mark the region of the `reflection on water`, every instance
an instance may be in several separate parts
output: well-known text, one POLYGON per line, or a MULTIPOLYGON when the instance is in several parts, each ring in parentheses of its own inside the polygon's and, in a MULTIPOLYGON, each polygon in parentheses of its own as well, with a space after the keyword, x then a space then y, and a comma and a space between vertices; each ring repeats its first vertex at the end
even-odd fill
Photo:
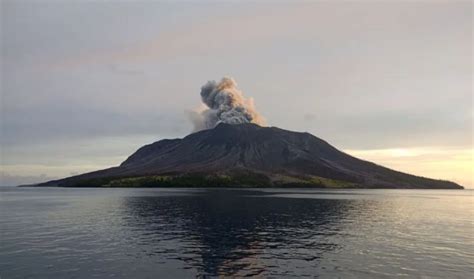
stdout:
POLYGON ((407 276, 416 277, 466 278, 474 273, 474 197, 470 191, 400 191, 378 190, 330 191, 304 189, 242 190, 220 189, 126 189, 0 188, 0 278, 186 278, 216 276, 231 277, 254 276, 280 278, 314 276, 325 278, 344 277, 374 278, 407 276))
MULTIPOLYGON (((340 233, 339 224, 352 201, 344 200, 287 199, 258 197, 259 192, 245 191, 213 191, 189 196, 163 197, 129 197, 124 199, 124 206, 131 211, 130 226, 147 232, 147 237, 139 239, 138 243, 150 254, 163 254, 169 259, 178 259, 184 261, 188 268, 197 268, 200 274, 215 275, 255 275, 260 274, 269 268, 277 268, 280 261, 293 260, 295 265, 301 262, 299 268, 315 266, 326 251, 338 249, 341 244, 329 237, 340 233)), ((311 275, 310 269, 307 275, 311 275)))

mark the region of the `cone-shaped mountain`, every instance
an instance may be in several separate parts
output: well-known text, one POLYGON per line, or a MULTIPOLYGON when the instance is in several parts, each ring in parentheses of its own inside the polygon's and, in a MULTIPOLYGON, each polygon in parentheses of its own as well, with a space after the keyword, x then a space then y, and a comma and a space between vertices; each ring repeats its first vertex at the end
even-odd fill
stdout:
POLYGON ((119 166, 41 184, 39 186, 67 186, 152 187, 156 186, 207 187, 317 187, 340 188, 411 188, 458 189, 463 187, 453 182, 426 178, 395 171, 370 162, 358 159, 340 151, 323 140, 308 133, 293 132, 274 127, 263 127, 253 124, 220 124, 215 128, 194 133, 180 139, 166 139, 141 147, 119 166))

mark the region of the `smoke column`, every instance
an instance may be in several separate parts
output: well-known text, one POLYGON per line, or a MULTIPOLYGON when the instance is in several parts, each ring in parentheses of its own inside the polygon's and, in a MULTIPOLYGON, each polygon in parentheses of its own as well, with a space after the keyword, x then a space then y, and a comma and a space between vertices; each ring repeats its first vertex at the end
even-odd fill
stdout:
POLYGON ((235 80, 229 77, 223 77, 220 82, 213 81, 209 81, 201 87, 201 98, 205 108, 198 112, 194 112, 190 115, 193 122, 195 131, 213 128, 220 123, 234 124, 249 123, 253 123, 261 125, 265 124, 264 118, 256 111, 253 100, 252 98, 245 98, 240 90, 238 90, 235 80))

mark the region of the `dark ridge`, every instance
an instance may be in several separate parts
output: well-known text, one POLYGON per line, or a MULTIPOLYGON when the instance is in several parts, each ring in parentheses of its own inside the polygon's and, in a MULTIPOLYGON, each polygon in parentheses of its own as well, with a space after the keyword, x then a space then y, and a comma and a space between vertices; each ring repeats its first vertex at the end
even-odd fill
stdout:
POLYGON ((262 127, 255 124, 220 124, 214 128, 191 134, 181 139, 165 139, 142 147, 124 161, 120 166, 44 183, 39 186, 109 186, 113 187, 142 186, 202 186, 291 187, 375 188, 462 189, 461 185, 448 181, 431 179, 407 174, 386 168, 367 161, 358 159, 338 150, 325 141, 308 133, 294 132, 274 127, 262 127))

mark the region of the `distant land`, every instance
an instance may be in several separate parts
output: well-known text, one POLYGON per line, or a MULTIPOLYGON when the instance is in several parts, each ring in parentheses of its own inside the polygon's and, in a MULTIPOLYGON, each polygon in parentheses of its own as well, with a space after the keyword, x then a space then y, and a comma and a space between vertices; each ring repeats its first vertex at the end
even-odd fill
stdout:
POLYGON ((453 182, 416 176, 389 169, 379 165, 353 157, 337 149, 326 142, 308 133, 293 132, 275 127, 264 127, 248 123, 234 125, 221 123, 214 128, 200 131, 189 135, 181 139, 165 139, 142 147, 129 157, 119 166, 34 185, 39 186, 84 187, 303 187, 326 188, 372 188, 395 189, 463 189, 463 187, 453 182))

